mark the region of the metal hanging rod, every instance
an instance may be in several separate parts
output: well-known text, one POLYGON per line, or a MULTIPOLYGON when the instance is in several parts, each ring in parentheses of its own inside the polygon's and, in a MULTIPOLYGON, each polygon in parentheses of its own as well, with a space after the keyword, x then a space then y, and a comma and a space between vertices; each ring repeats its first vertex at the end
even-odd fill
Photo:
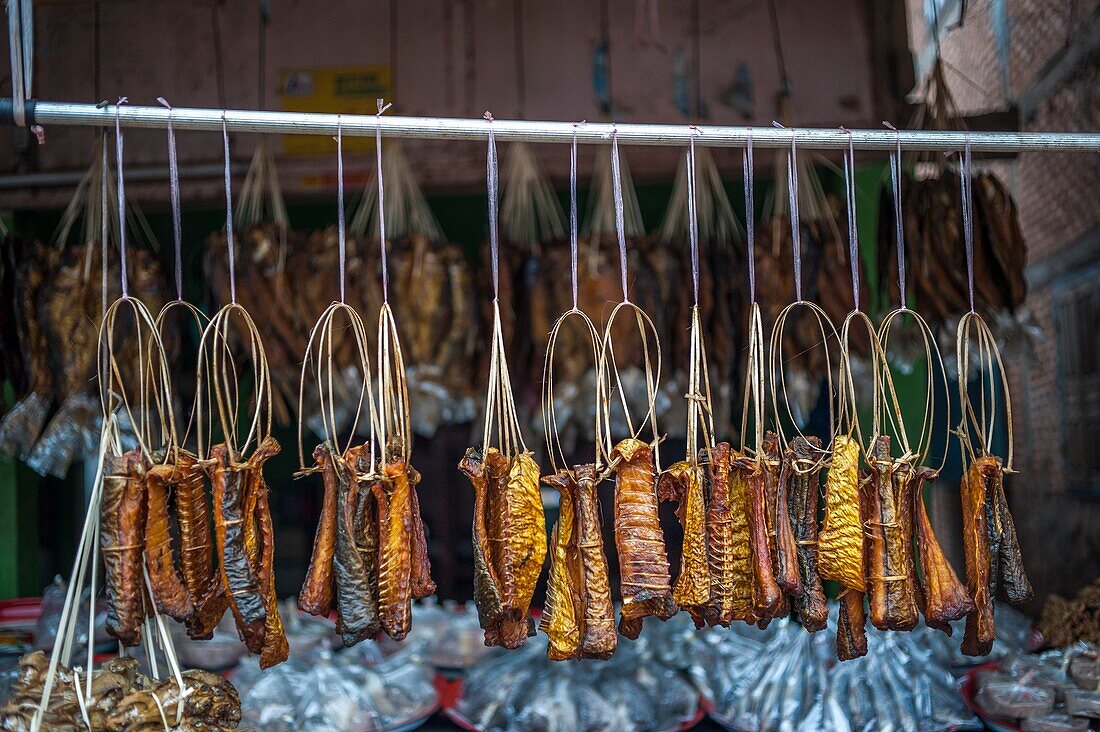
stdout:
MULTIPOLYGON (((501 120, 390 116, 358 115, 339 115, 343 136, 372 136, 379 125, 386 137, 464 140, 483 140, 491 123, 497 140, 554 143, 570 143, 575 132, 579 143, 608 143, 615 131, 621 144, 684 146, 694 136, 698 146, 745 147, 751 137, 754 146, 762 148, 788 148, 794 138, 800 147, 819 149, 845 149, 849 143, 849 133, 841 129, 671 125, 659 124, 626 124, 501 120)), ((901 130, 900 137, 902 149, 945 152, 963 150, 968 138, 974 152, 1100 152, 1100 133, 1030 132, 965 132, 901 130)), ((190 108, 176 108, 171 111, 174 128, 184 130, 221 131, 223 118, 230 131, 272 134, 335 135, 338 115, 331 114, 190 108)), ((29 100, 26 104, 26 123, 43 125, 114 126, 116 107, 29 100)), ((123 105, 118 112, 123 127, 166 128, 170 112, 163 107, 123 105)), ((899 133, 887 129, 851 130, 851 141, 859 150, 895 150, 899 133)), ((11 99, 0 100, 0 122, 13 123, 11 99)))

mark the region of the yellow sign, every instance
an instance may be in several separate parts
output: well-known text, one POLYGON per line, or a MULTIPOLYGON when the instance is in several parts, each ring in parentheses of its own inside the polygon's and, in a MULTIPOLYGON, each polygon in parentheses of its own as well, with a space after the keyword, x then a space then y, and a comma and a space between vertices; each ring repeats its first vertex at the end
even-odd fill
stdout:
MULTIPOLYGON (((390 95, 390 67, 386 65, 372 66, 346 66, 283 71, 279 80, 282 111, 373 115, 377 111, 376 100, 390 95)), ((286 135, 283 139, 283 150, 286 154, 309 155, 327 155, 336 153, 335 141, 326 135, 286 135)), ((345 152, 365 152, 373 150, 374 140, 370 137, 348 137, 344 139, 345 152)))

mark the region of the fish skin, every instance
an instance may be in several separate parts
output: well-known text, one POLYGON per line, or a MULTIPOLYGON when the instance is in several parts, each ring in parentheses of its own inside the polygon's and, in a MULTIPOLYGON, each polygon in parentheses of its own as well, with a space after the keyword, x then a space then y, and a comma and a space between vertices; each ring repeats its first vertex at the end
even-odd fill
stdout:
POLYGON ((583 572, 583 591, 584 629, 581 646, 581 657, 605 660, 611 658, 617 643, 617 636, 609 580, 607 560, 604 551, 600 518, 600 508, 597 494, 598 476, 596 464, 575 465, 573 469, 576 479, 576 508, 577 540, 583 572))
POLYGON ((863 528, 860 516, 858 479, 859 459, 859 444, 853 439, 844 435, 835 437, 826 481, 824 517, 818 540, 818 567, 821 578, 839 582, 843 587, 863 593, 865 586, 863 570, 863 528))
POLYGON ((395 640, 404 640, 411 627, 412 575, 412 517, 411 490, 405 461, 399 458, 388 462, 383 467, 383 479, 373 482, 372 489, 377 507, 378 545, 378 600, 379 618, 383 631, 395 640))
POLYGON ((683 528, 684 536, 680 571, 673 588, 673 596, 678 605, 689 612, 699 628, 704 622, 704 612, 711 602, 711 579, 707 556, 706 513, 702 469, 691 465, 686 460, 672 464, 658 481, 658 494, 662 499, 676 501, 678 505, 676 512, 683 528))
POLYGON ((220 580, 235 620, 239 635, 251 652, 260 654, 266 618, 266 610, 245 541, 245 523, 252 518, 244 516, 246 465, 239 463, 238 456, 233 455, 224 443, 211 448, 210 457, 214 462, 211 472, 215 510, 214 519, 216 540, 220 562, 220 580))
POLYGON ((432 595, 436 590, 436 585, 431 576, 431 568, 425 528, 421 514, 417 488, 421 480, 421 474, 409 464, 407 469, 410 494, 412 529, 411 541, 412 545, 412 599, 421 599, 432 595))
POLYGON ((274 531, 269 499, 269 489, 263 477, 263 464, 281 451, 281 447, 274 437, 267 436, 260 444, 249 461, 246 471, 247 490, 250 496, 248 503, 254 507, 253 520, 257 533, 258 555, 253 564, 253 568, 266 613, 262 637, 259 641, 259 668, 265 669, 285 661, 289 655, 289 647, 279 610, 274 577, 274 531))
POLYGON ((138 646, 141 641, 141 629, 145 618, 143 566, 142 556, 146 506, 144 495, 144 458, 135 450, 116 456, 107 455, 105 459, 103 487, 100 509, 100 551, 104 559, 107 602, 106 629, 125 646, 138 646))
POLYGON ((313 452, 314 459, 321 472, 323 484, 322 510, 319 518, 307 573, 300 590, 297 602, 298 608, 312 615, 324 617, 328 615, 332 607, 335 591, 333 571, 333 559, 335 552, 337 521, 337 482, 335 470, 332 460, 333 448, 330 442, 326 441, 315 448, 313 452))
POLYGON ((472 533, 473 541, 474 576, 474 600, 478 611, 480 627, 485 631, 485 645, 499 645, 499 623, 503 608, 500 585, 491 558, 488 512, 490 476, 485 458, 471 447, 459 463, 459 469, 470 480, 475 492, 472 533))
POLYGON ((933 480, 938 476, 938 472, 922 466, 917 468, 914 475, 915 482, 913 492, 917 566, 920 570, 917 577, 918 605, 928 626, 952 634, 951 622, 962 618, 974 610, 975 605, 944 554, 931 524, 924 501, 922 484, 927 480, 933 480))
POLYGON ((732 468, 738 475, 736 479, 744 481, 749 500, 748 517, 751 558, 751 573, 753 585, 753 611, 757 623, 766 623, 786 612, 787 601, 775 578, 774 565, 768 532, 767 517, 766 473, 762 461, 739 455, 733 461, 732 468))
POLYGON ((540 471, 531 454, 524 451, 511 459, 502 496, 503 511, 501 532, 500 573, 504 579, 503 591, 505 615, 501 625, 501 642, 507 649, 521 646, 534 629, 528 611, 545 558, 547 547, 545 518, 539 486, 540 471))
POLYGON ((145 546, 144 551, 154 603, 159 613, 169 616, 178 622, 184 622, 193 612, 191 597, 180 576, 173 556, 168 505, 168 492, 177 472, 175 466, 162 463, 158 463, 145 472, 145 486, 147 507, 144 537, 145 546))
POLYGON ((806 437, 798 436, 792 440, 784 455, 781 482, 787 484, 787 497, 793 534, 796 541, 796 554, 802 592, 793 603, 802 625, 807 631, 815 632, 825 629, 828 617, 828 609, 821 580, 817 570, 816 545, 818 537, 817 516, 819 479, 820 467, 814 467, 821 450, 820 440, 815 436, 806 437), (799 464, 812 466, 807 469, 800 469, 799 464))
POLYGON ((614 533, 620 568, 622 604, 619 630, 628 638, 636 639, 641 630, 642 618, 652 615, 666 620, 679 610, 672 596, 670 573, 663 533, 659 522, 653 450, 649 444, 630 437, 618 443, 611 453, 612 461, 619 460, 616 465, 614 525, 614 533))
POLYGON ((883 435, 876 439, 868 459, 871 476, 860 502, 864 507, 866 580, 871 624, 882 630, 911 630, 918 622, 913 544, 913 467, 908 461, 890 457, 890 437, 883 435))
POLYGON ((548 635, 547 659, 552 660, 567 660, 579 657, 584 624, 584 579, 578 542, 575 510, 577 486, 572 472, 564 469, 542 479, 544 484, 560 491, 558 518, 551 535, 551 563, 547 586, 546 604, 538 628, 548 635))
POLYGON ((360 532, 356 519, 360 509, 360 500, 364 493, 376 495, 372 484, 380 478, 367 478, 361 481, 342 456, 331 454, 327 459, 331 461, 337 481, 337 529, 333 568, 336 590, 336 604, 339 620, 337 629, 345 647, 350 647, 368 638, 375 638, 381 630, 378 601, 371 579, 373 571, 370 554, 362 552, 358 540, 360 532))

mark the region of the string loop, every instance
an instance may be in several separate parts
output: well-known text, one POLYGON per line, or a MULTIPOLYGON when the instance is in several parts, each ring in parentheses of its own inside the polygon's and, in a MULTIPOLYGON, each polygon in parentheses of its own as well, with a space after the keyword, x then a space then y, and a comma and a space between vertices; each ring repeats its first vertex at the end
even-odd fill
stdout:
POLYGON ((694 305, 698 308, 699 302, 699 256, 698 227, 696 193, 696 171, 695 136, 699 134, 698 128, 693 125, 689 127, 693 133, 689 141, 686 176, 687 176, 687 197, 689 224, 689 236, 694 305))
POLYGON ((578 303, 578 253, 579 245, 578 222, 577 187, 577 128, 580 123, 574 123, 570 156, 570 250, 572 310, 579 310, 578 303))

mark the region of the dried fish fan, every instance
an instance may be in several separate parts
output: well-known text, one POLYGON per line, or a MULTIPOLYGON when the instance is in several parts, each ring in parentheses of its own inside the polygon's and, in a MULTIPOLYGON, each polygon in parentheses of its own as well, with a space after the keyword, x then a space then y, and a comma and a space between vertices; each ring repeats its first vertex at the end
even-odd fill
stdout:
POLYGON ((840 434, 840 415, 834 383, 834 371, 840 372, 841 343, 838 332, 827 314, 820 306, 804 298, 802 279, 801 240, 796 146, 792 140, 792 148, 787 158, 790 210, 792 218, 792 259, 795 287, 795 301, 778 313, 770 338, 768 364, 773 413, 782 460, 779 479, 779 501, 786 500, 795 543, 799 578, 797 585, 790 583, 791 604, 804 628, 812 632, 823 629, 827 621, 827 608, 817 562, 818 525, 817 516, 820 471, 825 467, 836 437, 840 434), (788 327, 797 322, 793 316, 802 316, 804 324, 808 320, 815 335, 809 346, 824 373, 813 371, 800 375, 814 385, 811 398, 801 399, 802 405, 792 410, 791 389, 800 389, 798 369, 785 354, 789 342, 788 327), (815 403, 822 375, 825 381, 829 431, 825 441, 816 436, 807 436, 800 430, 809 415, 800 410, 815 403), (788 440, 785 433, 792 428, 796 436, 788 440))
MULTIPOLYGON (((150 550, 146 535, 154 528, 146 523, 145 471, 152 465, 154 439, 176 444, 175 421, 168 395, 172 388, 165 351, 154 318, 145 304, 127 293, 127 250, 125 230, 119 230, 121 296, 104 310, 97 343, 98 390, 103 415, 96 476, 59 627, 48 666, 43 668, 44 658, 36 663, 37 673, 44 677, 37 709, 26 727, 37 732, 43 724, 56 725, 57 704, 51 704, 55 691, 75 690, 84 724, 91 727, 87 709, 98 710, 111 690, 95 684, 90 671, 82 682, 69 672, 79 604, 90 566, 90 596, 96 596, 95 569, 101 552, 104 558, 108 630, 121 644, 135 646, 142 643, 156 677, 154 641, 163 651, 178 691, 186 687, 158 602, 148 603, 147 598, 159 598, 157 582, 158 553, 150 550), (126 422, 137 445, 124 453, 122 419, 126 422), (120 347, 120 342, 137 345, 137 349, 120 347)), ((116 110, 116 154, 118 165, 118 211, 124 215, 125 199, 122 175, 122 137, 116 110)), ((177 702, 170 714, 176 727, 185 720, 185 707, 177 702)), ((88 644, 86 669, 93 669, 92 644, 88 644)), ((169 712, 160 718, 166 726, 169 712)))
MULTIPOLYGON (((921 152, 910 158, 919 175, 910 182, 902 217, 908 249, 912 294, 933 327, 938 330, 952 323, 959 312, 967 309, 969 300, 965 255, 957 245, 962 236, 959 181, 943 157, 921 152)), ((1027 249, 1019 223, 1016 207, 1008 189, 994 174, 984 173, 971 178, 972 215, 975 270, 975 306, 987 315, 1008 314, 1007 322, 1018 318, 1018 310, 1026 298, 1027 249)), ((909 128, 965 132, 965 127, 946 82, 942 61, 937 59, 925 85, 924 99, 910 123, 909 128)), ((888 299, 896 300, 896 251, 891 240, 883 238, 879 245, 880 271, 891 273, 882 279, 888 299)), ((887 221, 883 213, 882 233, 893 229, 894 221, 887 221)))
POLYGON ((499 270, 497 223, 497 157, 491 117, 487 115, 489 126, 487 169, 489 200, 490 253, 494 284, 493 320, 488 391, 485 405, 482 447, 469 449, 458 467, 470 479, 475 491, 473 530, 474 554, 474 598, 487 645, 517 649, 535 630, 529 607, 547 550, 545 519, 539 486, 539 468, 524 444, 512 390, 496 284, 499 270))
POLYGON ((196 638, 210 633, 226 610, 231 610, 239 633, 249 651, 260 656, 260 665, 265 668, 287 659, 288 647, 278 608, 273 572, 274 540, 267 486, 263 477, 263 464, 281 450, 271 433, 273 402, 271 372, 263 340, 250 313, 236 298, 232 201, 228 170, 230 163, 228 136, 223 123, 227 210, 226 233, 230 301, 213 315, 200 340, 197 377, 197 401, 198 455, 206 467, 212 486, 215 542, 220 574, 206 596, 198 599, 198 608, 188 631, 196 638), (212 445, 214 414, 207 414, 206 402, 213 402, 222 442, 212 445), (241 392, 241 368, 249 368, 251 394, 241 392))
MULTIPOLYGON (((116 197, 116 188, 106 157, 106 148, 100 136, 94 149, 94 158, 63 215, 52 246, 36 245, 32 254, 19 263, 15 278, 21 361, 27 374, 26 390, 0 424, 0 451, 23 457, 38 473, 64 477, 73 461, 96 458, 100 428, 99 412, 90 386, 96 370, 96 343, 89 323, 98 323, 107 304, 121 293, 118 262, 105 260, 97 251, 104 240, 118 241, 118 208, 105 204, 116 197), (82 220, 82 240, 74 245, 70 240, 74 228, 82 220)), ((127 282, 131 292, 155 311, 166 299, 157 257, 145 249, 131 248, 127 282)), ((154 249, 157 244, 138 208, 125 206, 129 234, 154 249)), ((124 359, 127 369, 134 359, 124 359)), ((136 373, 127 372, 127 377, 138 378, 136 373)), ((121 346, 132 351, 131 343, 121 346)))
MULTIPOLYGON (((233 219, 240 245, 231 287, 226 232, 216 232, 207 237, 205 248, 205 275, 212 288, 215 301, 222 306, 237 301, 265 327, 262 332, 276 390, 273 396, 273 410, 278 424, 289 425, 292 421, 291 407, 296 397, 293 387, 298 375, 299 358, 304 351, 314 310, 303 310, 297 300, 302 289, 308 290, 308 281, 299 283, 298 274, 311 272, 311 268, 302 268, 301 258, 312 255, 304 252, 307 237, 290 229, 275 162, 265 140, 261 139, 252 156, 233 219), (293 283, 288 272, 295 272, 293 283), (293 258, 294 268, 287 268, 293 258)), ((248 344, 235 344, 243 348, 248 344)))
MULTIPOLYGON (((544 361, 542 407, 544 435, 553 473, 542 478, 543 483, 560 491, 558 520, 551 534, 551 562, 546 601, 540 627, 549 637, 547 656, 551 661, 577 658, 611 658, 617 643, 607 560, 604 551, 597 488, 608 466, 610 445, 604 443, 602 420, 605 414, 598 402, 609 391, 599 355, 600 334, 591 320, 579 307, 576 168, 577 164, 577 144, 574 136, 570 159, 570 234, 569 245, 572 305, 557 317, 551 328, 544 361), (562 374, 554 368, 561 330, 576 321, 581 331, 571 352, 585 348, 597 373, 596 396, 590 425, 594 448, 593 462, 569 467, 560 436, 560 423, 557 417, 558 398, 555 393, 555 379, 562 374)), ((567 372, 566 379, 577 377, 567 372)))
POLYGON ((996 338, 983 318, 975 310, 975 254, 971 151, 968 143, 963 154, 960 169, 964 238, 971 308, 960 320, 956 337, 956 357, 961 415, 957 430, 963 457, 964 475, 961 488, 967 585, 976 609, 967 616, 962 652, 968 655, 985 655, 990 652, 996 634, 993 613, 994 596, 1000 588, 1008 600, 1018 604, 1032 599, 1033 591, 1025 572, 1015 527, 1004 489, 1004 476, 1013 472, 1013 430, 1009 384, 996 338), (1007 442, 1006 460, 994 453, 994 430, 998 416, 998 386, 1003 394, 1007 442), (977 366, 979 394, 975 400, 966 377, 977 366))
MULTIPOLYGON (((410 390, 414 396, 410 403, 412 431, 430 438, 440 426, 471 421, 475 414, 476 395, 471 388, 470 372, 479 357, 477 351, 479 322, 475 300, 475 278, 462 250, 447 241, 422 192, 400 141, 387 142, 381 174, 385 182, 384 220, 379 222, 378 173, 374 173, 347 226, 356 241, 377 243, 377 235, 382 225, 387 233, 389 267, 395 287, 390 302, 396 322, 401 323, 410 390)), ((371 292, 374 301, 363 311, 375 312, 381 304, 380 292, 371 292)), ((368 256, 372 271, 380 264, 372 253, 368 256)), ((371 274, 371 288, 375 290, 377 281, 371 274)))
POLYGON ((647 312, 629 299, 628 274, 630 263, 627 251, 627 204, 634 195, 625 184, 616 138, 612 136, 611 175, 609 182, 619 260, 620 301, 610 312, 602 334, 598 370, 598 403, 603 411, 600 423, 606 448, 610 448, 611 468, 616 474, 614 531, 619 560, 623 603, 619 632, 634 640, 639 636, 645 616, 666 619, 677 612, 665 545, 658 518, 659 434, 657 407, 662 358, 659 333, 647 312), (628 388, 621 364, 624 352, 634 356, 632 370, 641 372, 634 378, 638 388, 628 388), (646 416, 637 424, 631 414, 630 402, 645 398, 646 416), (618 415, 613 409, 612 389, 618 392, 618 415), (634 350, 616 349, 625 337, 634 350), (651 436, 648 443, 641 437, 647 426, 651 436), (619 424, 612 425, 613 416, 618 416, 619 424), (613 444, 612 436, 624 438, 613 444))

